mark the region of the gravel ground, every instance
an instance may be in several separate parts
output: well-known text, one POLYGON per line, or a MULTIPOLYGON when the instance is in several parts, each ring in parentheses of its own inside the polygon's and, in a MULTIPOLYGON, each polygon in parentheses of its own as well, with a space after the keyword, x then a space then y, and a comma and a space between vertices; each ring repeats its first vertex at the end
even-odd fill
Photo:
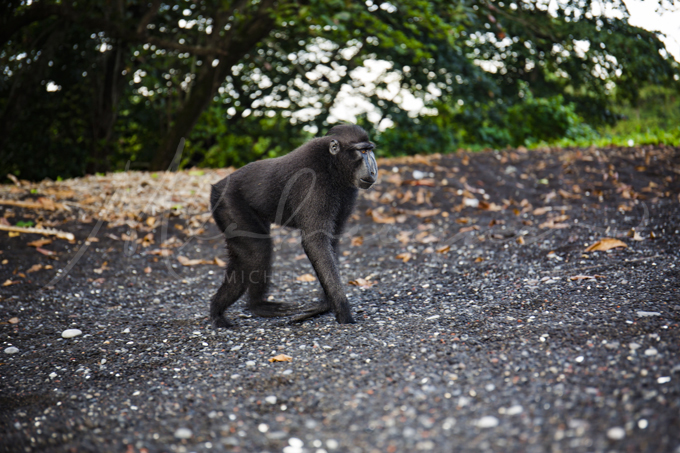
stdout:
MULTIPOLYGON (((16 206, 0 206, 7 224, 31 220, 74 233, 77 241, 56 240, 39 248, 27 244, 43 236, 0 234, 0 387, 0 451, 155 452, 223 451, 246 452, 292 452, 611 451, 680 452, 680 149, 663 147, 490 152, 381 160, 381 183, 363 194, 346 236, 342 240, 340 262, 357 325, 338 325, 331 314, 301 324, 250 316, 242 301, 228 311, 237 328, 215 331, 207 321, 209 299, 223 278, 216 256, 223 258, 223 242, 214 224, 195 225, 207 217, 199 211, 176 215, 161 225, 141 208, 125 221, 94 223, 73 193, 71 210, 40 211, 16 206), (604 238, 618 239, 626 245, 605 251, 585 251, 604 238), (63 339, 66 330, 78 329, 82 334, 63 339), (293 361, 270 362, 282 353, 293 361), (182 265, 179 255, 195 261, 182 265)), ((321 294, 317 282, 303 277, 313 272, 294 231, 274 229, 276 253, 271 300, 304 304, 321 294)), ((59 184, 24 185, 20 188, 3 185, 0 197, 21 200, 46 194, 59 184)), ((217 173, 193 171, 203 185, 219 180, 217 173)))

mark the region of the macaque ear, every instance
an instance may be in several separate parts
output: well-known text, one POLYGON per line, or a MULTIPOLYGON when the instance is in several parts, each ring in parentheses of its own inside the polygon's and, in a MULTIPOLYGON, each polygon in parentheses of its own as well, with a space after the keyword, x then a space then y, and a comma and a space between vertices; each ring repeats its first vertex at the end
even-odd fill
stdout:
POLYGON ((340 145, 338 141, 336 140, 331 140, 329 148, 329 150, 332 155, 336 155, 340 150, 340 145))

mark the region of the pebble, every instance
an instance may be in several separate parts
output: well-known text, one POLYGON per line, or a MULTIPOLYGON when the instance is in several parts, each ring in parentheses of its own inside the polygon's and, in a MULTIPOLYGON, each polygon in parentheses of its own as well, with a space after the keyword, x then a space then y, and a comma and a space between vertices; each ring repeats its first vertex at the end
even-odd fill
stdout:
POLYGON ((626 433, 624 429, 620 427, 611 427, 607 432, 607 437, 612 440, 620 440, 624 438, 626 433))
POLYGON ((293 447, 299 448, 303 447, 304 444, 302 440, 298 438, 293 437, 289 439, 289 445, 293 447))
POLYGON ((647 317, 660 316, 661 314, 660 312, 646 311, 637 311, 637 316, 640 317, 647 317))
POLYGON ((265 399, 265 401, 269 404, 273 405, 276 404, 277 400, 277 397, 272 395, 273 396, 267 396, 265 399))
POLYGON ((426 175, 425 173, 419 170, 414 170, 413 173, 413 177, 415 180, 419 180, 424 178, 426 175))
POLYGON ((651 348, 646 349, 644 353, 647 356, 652 356, 657 355, 658 352, 656 348, 651 347, 651 348))
POLYGON ((11 324, 15 324, 19 323, 19 318, 17 317, 13 317, 9 319, 9 323, 11 324))
POLYGON ((71 338, 82 335, 82 331, 78 329, 67 329, 62 332, 61 336, 66 339, 71 338))
POLYGON ((247 361, 246 364, 247 367, 254 367, 256 366, 256 362, 254 361, 247 361))
POLYGON ((188 439, 192 437, 193 433, 190 429, 186 428, 179 428, 174 432, 174 437, 178 439, 188 439))
POLYGON ((463 202, 464 206, 468 207, 477 208, 479 205, 479 200, 475 198, 464 198, 463 202))
POLYGON ((498 418, 497 418, 493 416, 485 416, 476 421, 476 425, 477 427, 482 428, 492 428, 498 426, 499 422, 498 418))
POLYGON ((15 347, 11 346, 13 347, 8 347, 3 351, 7 354, 15 354, 19 352, 19 349, 15 347))

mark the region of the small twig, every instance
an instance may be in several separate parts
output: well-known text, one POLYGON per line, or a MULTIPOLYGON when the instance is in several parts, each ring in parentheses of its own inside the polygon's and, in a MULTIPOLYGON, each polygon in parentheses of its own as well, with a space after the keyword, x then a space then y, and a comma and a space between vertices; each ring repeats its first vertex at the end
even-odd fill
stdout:
POLYGON ((18 201, 14 200, 0 199, 0 205, 7 205, 25 208, 30 209, 41 209, 52 210, 59 209, 63 208, 63 205, 59 203, 46 204, 38 202, 30 202, 18 201))
POLYGON ((30 227, 23 227, 9 226, 0 224, 0 230, 11 232, 36 234, 51 235, 58 237, 56 238, 65 239, 71 241, 75 241, 75 236, 71 233, 49 228, 43 229, 36 228, 30 227))

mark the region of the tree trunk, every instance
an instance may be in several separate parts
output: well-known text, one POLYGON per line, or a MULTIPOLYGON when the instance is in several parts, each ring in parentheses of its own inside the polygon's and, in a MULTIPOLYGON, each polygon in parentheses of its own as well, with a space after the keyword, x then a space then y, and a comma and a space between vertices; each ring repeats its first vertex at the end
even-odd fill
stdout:
MULTIPOLYGON (((223 81, 231 72, 231 68, 236 64, 262 40, 268 35, 274 24, 274 19, 269 15, 275 0, 263 0, 260 4, 259 10, 252 20, 238 31, 233 31, 233 37, 222 51, 227 51, 225 55, 219 57, 219 63, 214 68, 209 58, 203 59, 203 66, 197 78, 196 83, 192 86, 190 96, 178 110, 166 136, 162 139, 149 168, 154 171, 176 169, 179 164, 180 156, 176 156, 180 140, 190 133, 199 117, 212 100, 223 81)), ((220 46, 219 38, 216 34, 214 45, 220 46)))
POLYGON ((228 61, 221 61, 216 67, 212 67, 210 62, 204 61, 204 67, 200 72, 188 98, 176 114, 173 123, 169 128, 168 132, 161 142, 150 165, 150 169, 154 171, 175 170, 179 162, 179 156, 174 160, 181 139, 189 134, 201 114, 212 100, 219 87, 231 70, 232 62, 228 61))
POLYGON ((94 151, 90 161, 87 166, 87 173, 93 173, 99 171, 106 171, 110 169, 108 159, 112 150, 111 139, 118 112, 119 102, 124 86, 125 79, 121 72, 123 60, 127 52, 127 43, 116 43, 113 49, 103 56, 103 72, 95 88, 95 102, 93 107, 92 124, 93 145, 94 151))

